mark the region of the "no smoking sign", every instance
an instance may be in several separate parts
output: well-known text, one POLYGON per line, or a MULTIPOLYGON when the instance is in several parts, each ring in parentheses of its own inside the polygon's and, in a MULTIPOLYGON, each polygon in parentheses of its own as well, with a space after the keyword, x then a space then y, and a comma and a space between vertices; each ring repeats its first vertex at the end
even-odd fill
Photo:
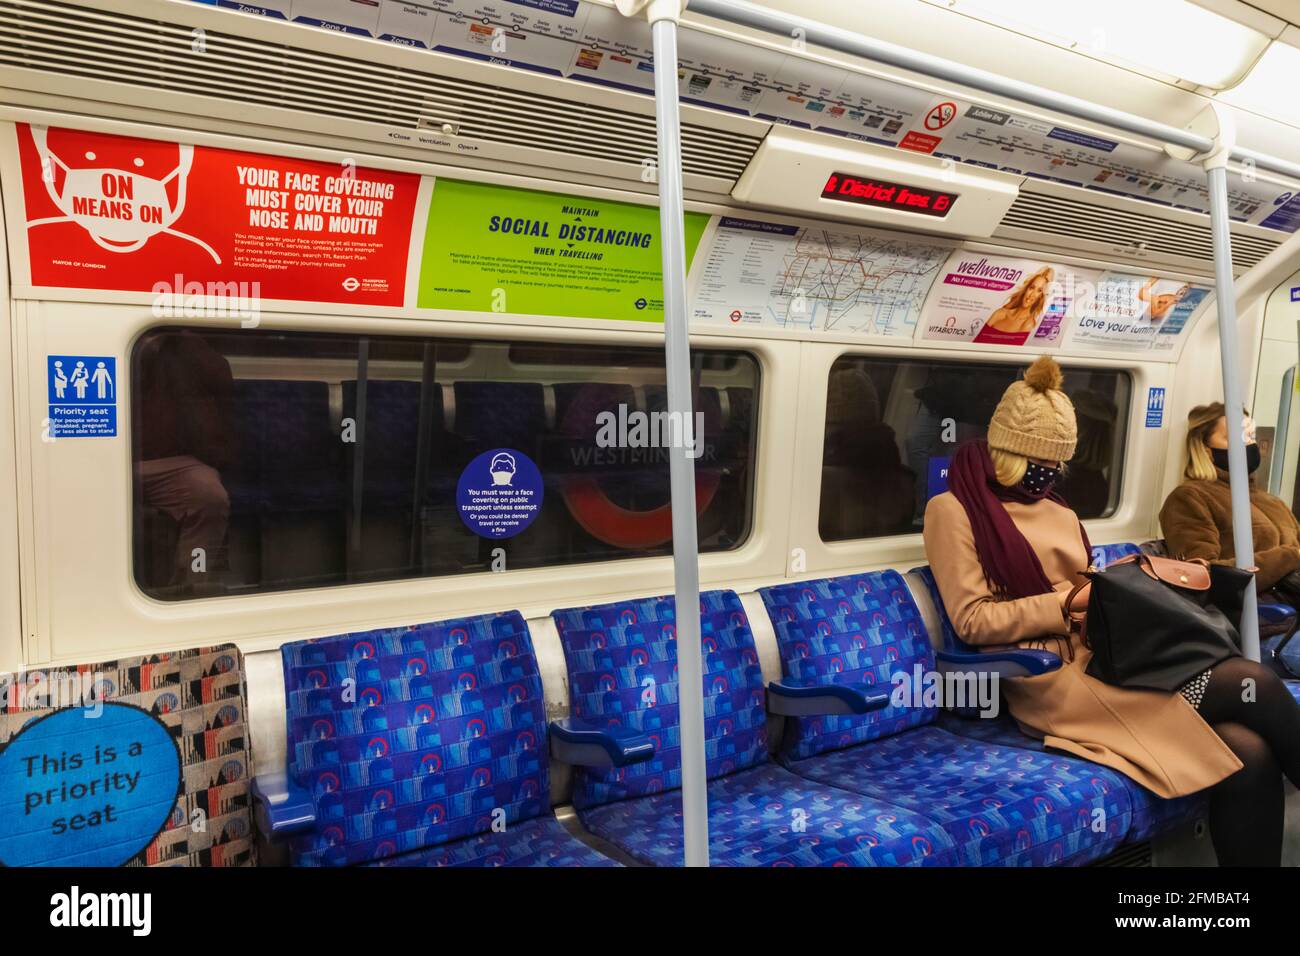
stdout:
POLYGON ((934 131, 942 129, 952 121, 957 114, 957 107, 954 102, 946 101, 936 105, 929 110, 924 120, 924 125, 927 130, 934 131))

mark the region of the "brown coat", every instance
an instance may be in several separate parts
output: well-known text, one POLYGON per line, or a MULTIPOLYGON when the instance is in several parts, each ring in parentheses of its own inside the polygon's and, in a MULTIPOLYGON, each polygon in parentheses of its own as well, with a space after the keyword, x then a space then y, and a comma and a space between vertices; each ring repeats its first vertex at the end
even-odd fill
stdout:
POLYGON ((1074 512, 1046 499, 1032 504, 1007 502, 1003 505, 1035 551, 1054 592, 1022 599, 1000 600, 993 595, 979 563, 971 527, 962 504, 949 492, 930 500, 924 522, 925 549, 948 615, 961 638, 972 645, 1030 643, 1062 655, 1061 669, 1038 677, 1005 679, 1001 686, 1013 717, 1048 746, 1116 769, 1163 797, 1172 798, 1208 788, 1241 768, 1242 763, 1180 694, 1114 687, 1085 674, 1092 652, 1076 637, 1065 636, 1061 592, 1069 592, 1089 563, 1074 512))
MULTIPOLYGON (((1235 550, 1232 531, 1231 498, 1227 472, 1220 469, 1216 480, 1187 480, 1171 492, 1160 512, 1160 522, 1169 555, 1183 559, 1202 558, 1216 564, 1234 564, 1235 550)), ((1257 591, 1263 592, 1273 587, 1281 578, 1300 568, 1300 527, 1290 509, 1282 500, 1255 486, 1252 481, 1250 492, 1251 520, 1255 553, 1257 591)))

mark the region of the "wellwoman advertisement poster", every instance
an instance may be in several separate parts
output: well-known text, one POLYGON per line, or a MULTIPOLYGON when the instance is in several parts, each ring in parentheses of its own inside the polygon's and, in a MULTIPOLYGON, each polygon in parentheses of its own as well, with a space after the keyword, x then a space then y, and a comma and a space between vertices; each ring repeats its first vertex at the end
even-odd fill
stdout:
POLYGON ((1046 261, 1003 257, 960 250, 949 258, 926 306, 921 322, 922 336, 926 340, 1021 346, 1026 345, 1040 351, 1058 349, 1065 338, 1067 320, 1082 285, 1094 281, 1098 273, 1046 261))

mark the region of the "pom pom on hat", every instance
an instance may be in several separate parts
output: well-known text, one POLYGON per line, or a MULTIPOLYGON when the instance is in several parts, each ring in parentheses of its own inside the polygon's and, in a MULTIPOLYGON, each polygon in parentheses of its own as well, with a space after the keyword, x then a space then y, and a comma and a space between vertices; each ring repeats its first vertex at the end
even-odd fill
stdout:
POLYGON ((1060 390, 1063 383, 1063 374, 1057 362, 1049 356, 1044 355, 1039 357, 1024 373, 1024 383, 1037 392, 1045 392, 1049 390, 1060 390))
POLYGON ((1008 386, 990 422, 987 441, 990 447, 1031 458, 1067 461, 1073 456, 1077 440, 1077 429, 1074 408, 1070 400, 1062 390, 1063 374, 1057 362, 1049 356, 1042 356, 1031 365, 1022 379, 1008 386))

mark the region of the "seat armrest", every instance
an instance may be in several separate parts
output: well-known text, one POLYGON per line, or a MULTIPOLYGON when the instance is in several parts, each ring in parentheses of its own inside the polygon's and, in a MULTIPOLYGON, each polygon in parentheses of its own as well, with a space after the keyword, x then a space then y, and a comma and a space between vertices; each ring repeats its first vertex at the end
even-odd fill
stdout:
POLYGON ((1027 677, 1038 676, 1060 669, 1062 662, 1059 655, 1045 650, 1018 648, 986 651, 936 651, 936 659, 940 673, 955 673, 985 675, 995 674, 999 677, 1027 677))
POLYGON ((315 804, 307 790, 293 782, 286 772, 256 775, 253 779, 250 788, 250 793, 254 802, 254 813, 258 828, 268 840, 274 841, 312 829, 316 822, 315 804))
POLYGON ((1296 615, 1296 609, 1286 604, 1276 602, 1258 603, 1258 616, 1261 622, 1268 624, 1279 624, 1287 622, 1296 615))
POLYGON ((574 765, 590 767, 623 767, 651 759, 655 752, 655 745, 649 737, 641 732, 616 726, 597 726, 572 717, 550 722, 550 753, 556 759, 574 765))
POLYGON ((769 682, 767 689, 767 707, 772 714, 788 716, 860 715, 883 709, 890 704, 891 687, 861 683, 851 684, 807 684, 784 680, 769 682))

